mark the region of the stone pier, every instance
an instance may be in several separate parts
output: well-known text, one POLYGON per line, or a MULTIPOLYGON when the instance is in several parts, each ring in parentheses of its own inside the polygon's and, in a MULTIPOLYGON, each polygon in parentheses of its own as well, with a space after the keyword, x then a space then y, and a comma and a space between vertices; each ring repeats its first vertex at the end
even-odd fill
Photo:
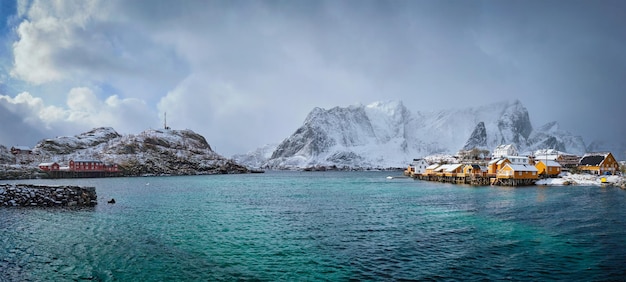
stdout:
POLYGON ((0 184, 0 206, 38 206, 42 207, 63 206, 69 207, 74 206, 95 206, 97 203, 97 197, 95 187, 67 186, 42 185, 26 184, 0 184))

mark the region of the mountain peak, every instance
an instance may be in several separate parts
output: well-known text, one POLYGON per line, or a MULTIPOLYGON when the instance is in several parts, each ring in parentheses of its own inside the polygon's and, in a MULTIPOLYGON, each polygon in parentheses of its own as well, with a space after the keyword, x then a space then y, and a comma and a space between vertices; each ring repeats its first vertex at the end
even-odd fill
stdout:
POLYGON ((275 168, 303 168, 315 166, 331 166, 357 168, 376 168, 403 167, 414 158, 437 154, 455 154, 460 148, 470 149, 474 148, 491 149, 501 144, 514 144, 521 151, 532 150, 536 148, 555 148, 565 152, 570 149, 575 153, 585 146, 580 137, 572 136, 568 132, 535 130, 531 124, 528 112, 522 102, 516 99, 511 101, 495 102, 484 106, 426 112, 409 112, 400 101, 375 102, 364 106, 335 107, 329 110, 314 108, 302 126, 292 135, 279 144, 264 166, 275 168))
POLYGON ((480 121, 476 126, 474 130, 465 144, 463 148, 463 150, 470 150, 476 148, 486 149, 487 147, 487 133, 484 121, 480 121))

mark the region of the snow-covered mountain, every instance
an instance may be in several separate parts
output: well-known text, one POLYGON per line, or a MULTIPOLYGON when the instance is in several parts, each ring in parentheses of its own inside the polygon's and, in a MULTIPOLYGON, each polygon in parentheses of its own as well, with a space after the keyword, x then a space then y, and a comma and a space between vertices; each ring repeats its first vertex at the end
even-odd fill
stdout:
POLYGON ((311 111, 300 128, 292 135, 279 144, 264 166, 274 168, 288 169, 321 166, 332 166, 352 168, 376 168, 403 167, 414 158, 437 154, 453 154, 462 149, 478 148, 491 150, 498 145, 512 143, 516 145, 519 151, 529 151, 546 146, 572 153, 581 154, 585 152, 585 145, 581 138, 558 129, 558 124, 552 123, 534 130, 527 110, 519 100, 489 104, 481 107, 444 110, 435 112, 411 112, 400 102, 378 102, 368 105, 358 105, 346 107, 336 107, 328 110, 316 108, 311 111))
POLYGON ((588 151, 581 136, 577 136, 570 133, 559 128, 559 124, 555 121, 548 123, 536 130, 532 133, 529 139, 529 151, 545 149, 547 148, 572 154, 582 155, 588 151))
POLYGON ((263 146, 245 154, 237 154, 232 156, 232 159, 238 163, 245 164, 252 168, 259 168, 265 165, 267 161, 272 155, 276 148, 277 148, 278 144, 267 144, 263 146))
POLYGON ((54 161, 67 164, 70 159, 79 160, 93 159, 118 164, 128 175, 157 174, 168 174, 177 175, 225 173, 246 173, 248 169, 214 152, 204 137, 190 130, 163 130, 149 129, 138 134, 120 135, 112 128, 103 127, 74 136, 68 136, 42 140, 36 146, 33 151, 39 155, 42 161, 54 161))

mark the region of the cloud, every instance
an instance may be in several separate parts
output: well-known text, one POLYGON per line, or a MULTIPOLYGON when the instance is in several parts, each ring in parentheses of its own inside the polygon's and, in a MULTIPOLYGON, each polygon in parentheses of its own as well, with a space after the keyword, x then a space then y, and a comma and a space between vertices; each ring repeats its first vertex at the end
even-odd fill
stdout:
POLYGON ((263 101, 261 96, 256 98, 228 81, 215 79, 207 81, 206 76, 195 74, 187 78, 173 90, 160 100, 158 107, 161 117, 166 113, 169 126, 175 129, 192 129, 204 135, 214 147, 229 144, 230 150, 245 149, 247 144, 252 139, 268 141, 263 135, 272 131, 267 129, 267 118, 262 114, 267 103, 263 101), (245 128, 248 134, 240 133, 245 128))
MULTIPOLYGON (((565 129, 581 132, 588 141, 597 135, 596 120, 580 115, 599 116, 604 112, 612 112, 615 118, 603 122, 613 128, 621 128, 617 120, 626 118, 620 108, 625 102, 626 53, 623 49, 625 33, 622 1, 608 1, 595 5, 582 1, 466 2, 453 4, 443 1, 287 1, 125 1, 121 0, 53 1, 36 0, 17 2, 14 35, 10 43, 13 59, 8 67, 11 77, 0 89, 20 89, 9 94, 16 97, 27 91, 33 104, 21 104, 22 114, 42 123, 42 111, 53 117, 46 128, 102 126, 106 123, 121 131, 155 126, 165 111, 173 128, 191 128, 204 136, 222 154, 240 153, 267 143, 279 142, 295 130, 314 107, 326 108, 393 99, 400 100, 413 111, 488 104, 495 100, 519 99, 527 106, 537 126, 553 120, 559 120, 565 129), (588 107, 601 102, 603 107, 588 107)), ((16 101, 6 107, 15 111, 16 101)), ((614 139, 626 133, 612 133, 614 139)))
POLYGON ((25 92, 19 94, 14 97, 0 95, 0 103, 6 111, 11 113, 14 120, 18 120, 39 132, 52 134, 56 136, 61 135, 74 135, 97 127, 110 126, 123 133, 135 133, 158 124, 156 112, 150 109, 143 101, 133 98, 121 99, 115 95, 110 96, 104 100, 99 100, 93 90, 83 87, 71 89, 67 96, 67 101, 64 107, 46 105, 42 99, 25 92))
POLYGON ((14 56, 14 67, 10 75, 32 83, 39 84, 68 78, 69 74, 63 66, 68 66, 65 61, 59 60, 59 57, 64 50, 78 50, 79 41, 83 32, 87 30, 91 16, 104 10, 99 8, 96 1, 82 1, 74 3, 59 1, 35 1, 29 5, 22 1, 18 4, 18 13, 21 17, 25 15, 29 18, 20 23, 17 29, 17 35, 21 39, 13 44, 14 56), (27 5, 29 8, 27 14, 24 10, 27 5))
POLYGON ((124 16, 124 10, 118 6, 122 2, 93 0, 85 1, 45 1, 35 0, 30 4, 25 18, 16 29, 18 40, 13 43, 13 66, 10 73, 12 77, 37 85, 61 84, 71 88, 81 84, 94 86, 102 84, 112 85, 123 95, 156 101, 159 95, 163 95, 186 75, 185 63, 176 55, 171 46, 154 42, 152 37, 153 33, 142 29, 142 25, 124 16))

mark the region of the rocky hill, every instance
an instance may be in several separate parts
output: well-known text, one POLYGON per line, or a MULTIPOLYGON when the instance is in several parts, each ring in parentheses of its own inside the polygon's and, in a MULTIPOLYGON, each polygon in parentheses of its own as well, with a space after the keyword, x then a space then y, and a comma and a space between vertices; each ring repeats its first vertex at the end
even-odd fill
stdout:
POLYGON ((0 164, 11 164, 15 163, 15 157, 13 156, 8 148, 2 145, 0 145, 0 164))
POLYGON ((102 127, 100 128, 96 128, 90 131, 74 136, 63 136, 50 139, 45 139, 41 141, 36 145, 35 150, 46 154, 55 155, 64 155, 73 153, 84 149, 88 149, 121 137, 123 137, 110 127, 102 127))
POLYGON ((116 164, 128 175, 183 175, 206 174, 239 173, 248 173, 247 168, 214 152, 204 137, 190 130, 162 130, 150 129, 137 134, 121 135, 111 128, 103 127, 71 137, 60 137, 43 140, 36 145, 34 151, 43 161, 55 161, 61 163, 67 163, 70 159, 79 160, 93 159, 116 164))
MULTIPOLYGON (((528 112, 520 101, 515 100, 489 104, 485 106, 445 110, 434 112, 411 112, 400 102, 378 102, 368 105, 357 105, 346 107, 336 107, 328 110, 316 108, 311 111, 300 128, 278 145, 274 151, 264 164, 267 168, 294 169, 320 166, 327 167, 332 166, 350 168, 378 168, 403 167, 414 158, 438 154, 454 154, 460 150, 476 148, 491 150, 498 145, 512 143, 522 152, 545 148, 546 147, 577 154, 584 154, 585 145, 581 138, 564 131, 559 130, 556 121, 535 129, 531 123, 528 112)), ((259 163, 257 151, 254 161, 259 163)), ((245 157, 239 156, 239 160, 246 161, 245 157)))

